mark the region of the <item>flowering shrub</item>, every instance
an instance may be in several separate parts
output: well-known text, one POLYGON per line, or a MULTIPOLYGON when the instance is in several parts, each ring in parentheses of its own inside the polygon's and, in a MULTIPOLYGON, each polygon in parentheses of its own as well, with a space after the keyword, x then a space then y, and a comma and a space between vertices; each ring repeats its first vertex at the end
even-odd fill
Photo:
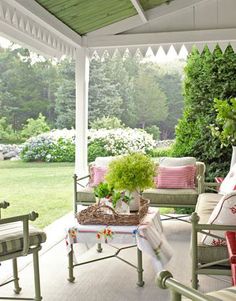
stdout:
MULTIPOLYGON (((152 151, 155 146, 155 142, 151 135, 142 130, 138 129, 133 129, 127 128, 125 129, 110 129, 112 130, 101 129, 97 131, 95 130, 90 130, 89 137, 89 149, 94 148, 94 144, 98 144, 101 151, 101 147, 103 147, 104 152, 108 156, 113 156, 131 153, 132 152, 137 152, 148 153, 152 151)), ((91 162, 95 158, 89 158, 91 162)))
MULTIPOLYGON (((112 156, 130 153, 131 152, 136 152, 149 153, 155 148, 155 143, 151 135, 142 130, 126 128, 127 129, 114 129, 108 130, 104 129, 96 130, 90 130, 88 137, 88 159, 90 162, 95 160, 96 157, 101 156, 112 156)), ((75 158, 75 130, 65 130, 54 130, 50 132, 41 134, 35 137, 30 138, 24 143, 21 155, 22 160, 27 161, 65 162, 73 162, 75 158)))
POLYGON ((75 132, 72 130, 55 130, 50 132, 41 134, 35 137, 30 138, 24 143, 23 148, 20 154, 23 161, 35 161, 58 162, 73 162, 75 159, 75 132))

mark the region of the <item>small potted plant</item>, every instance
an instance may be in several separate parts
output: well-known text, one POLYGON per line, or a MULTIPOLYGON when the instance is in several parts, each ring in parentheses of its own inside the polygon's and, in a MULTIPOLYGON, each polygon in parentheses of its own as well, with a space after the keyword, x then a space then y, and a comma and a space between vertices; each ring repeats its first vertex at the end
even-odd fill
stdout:
POLYGON ((111 198, 113 191, 113 190, 109 185, 109 184, 105 182, 101 182, 101 183, 97 185, 94 189, 94 193, 98 204, 105 204, 111 206, 111 198))
POLYGON ((130 203, 130 211, 137 211, 139 208, 139 202, 142 191, 147 188, 153 187, 153 178, 155 174, 155 163, 147 156, 141 153, 131 153, 133 154, 126 155, 112 161, 109 165, 108 172, 105 178, 108 184, 116 190, 121 191, 125 190, 131 193, 133 197, 130 203))
POLYGON ((129 204, 131 200, 131 197, 124 192, 126 191, 121 192, 119 191, 115 191, 114 189, 111 199, 112 199, 112 203, 113 207, 117 213, 121 213, 129 214, 130 212, 129 204))

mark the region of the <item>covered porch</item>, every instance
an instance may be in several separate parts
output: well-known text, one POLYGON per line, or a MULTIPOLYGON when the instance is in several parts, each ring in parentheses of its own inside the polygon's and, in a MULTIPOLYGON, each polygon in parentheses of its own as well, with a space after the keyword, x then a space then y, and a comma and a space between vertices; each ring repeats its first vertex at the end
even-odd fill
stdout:
MULTIPOLYGON (((0 14, 1 34, 16 42, 47 56, 60 58, 64 55, 74 58, 76 62, 76 157, 75 172, 79 177, 87 174, 87 144, 89 59, 95 50, 98 55, 102 56, 105 50, 111 55, 118 50, 122 55, 127 50, 132 56, 138 50, 144 57, 149 47, 155 55, 161 46, 167 54, 172 45, 178 54, 184 46, 189 52, 194 44, 201 52, 206 44, 212 52, 218 42, 223 52, 229 44, 236 50, 236 23, 234 14, 236 3, 232 0, 203 0, 143 1, 130 0, 122 1, 113 1, 108 8, 106 1, 100 1, 100 7, 96 1, 91 1, 91 6, 82 1, 54 1, 40 0, 36 1, 24 0, 0 0, 0 14)), ((52 227, 49 231, 62 233, 57 241, 43 251, 40 259, 42 294, 45 300, 168 300, 170 292, 158 289, 154 281, 155 275, 151 261, 144 255, 144 274, 145 286, 141 288, 136 287, 136 271, 114 259, 80 267, 75 272, 76 281, 73 285, 67 281, 67 259, 64 238, 64 226, 68 217, 61 221, 61 226, 52 227)), ((167 239, 175 251, 174 256, 166 268, 172 272, 176 278, 190 286, 191 272, 190 241, 191 231, 191 224, 175 221, 164 221, 164 229, 167 239)), ((230 277, 210 277, 201 276, 200 287, 203 292, 207 292, 229 286, 230 277)), ((20 275, 23 291, 21 296, 26 297, 33 294, 32 277, 32 266, 30 264, 22 268, 20 275)), ((78 245, 78 253, 85 253, 81 256, 87 259, 97 254, 95 247, 87 253, 84 245, 78 245)), ((133 260, 135 256, 135 250, 124 251, 124 257, 133 260)), ((11 285, 2 289, 6 295, 13 295, 11 285)), ((111 250, 105 246, 104 252, 108 254, 111 250)))

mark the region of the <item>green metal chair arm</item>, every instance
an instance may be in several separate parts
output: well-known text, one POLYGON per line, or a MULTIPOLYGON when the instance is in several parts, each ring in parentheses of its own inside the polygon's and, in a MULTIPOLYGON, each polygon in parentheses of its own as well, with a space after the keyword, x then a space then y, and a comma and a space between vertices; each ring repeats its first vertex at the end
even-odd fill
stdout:
POLYGON ((9 217, 10 218, 5 218, 0 220, 0 225, 3 224, 5 224, 17 222, 22 222, 23 224, 23 249, 22 254, 23 256, 28 254, 29 248, 29 221, 35 221, 38 217, 38 213, 37 213, 33 211, 33 212, 30 213, 25 215, 9 217))
POLYGON ((10 203, 6 201, 2 201, 4 202, 0 202, 0 209, 5 209, 10 206, 10 203))
POLYGON ((219 186, 220 188, 221 183, 211 182, 206 182, 204 183, 205 191, 208 190, 206 191, 218 192, 219 186))
MULTIPOLYGON (((191 216, 191 222, 193 226, 195 231, 200 232, 204 230, 208 230, 223 231, 234 231, 236 230, 236 226, 234 225, 226 225, 208 224, 200 224, 199 221, 200 219, 197 213, 198 212, 193 212, 191 216)), ((210 235, 209 233, 206 234, 210 235)))
POLYGON ((182 300, 180 296, 184 296, 194 301, 211 301, 215 300, 215 298, 208 296, 207 296, 200 292, 192 288, 186 286, 175 280, 170 272, 166 271, 162 271, 157 275, 156 280, 157 285, 161 288, 165 289, 169 288, 172 292, 171 297, 171 301, 178 301, 182 300))
POLYGON ((10 203, 6 201, 2 201, 4 202, 0 202, 0 220, 1 218, 1 209, 5 209, 10 206, 10 203))
POLYGON ((89 180, 90 176, 89 174, 79 178, 78 177, 75 173, 73 177, 74 179, 75 191, 77 191, 77 185, 78 185, 84 188, 84 187, 88 186, 81 183, 79 182, 88 178, 89 180))

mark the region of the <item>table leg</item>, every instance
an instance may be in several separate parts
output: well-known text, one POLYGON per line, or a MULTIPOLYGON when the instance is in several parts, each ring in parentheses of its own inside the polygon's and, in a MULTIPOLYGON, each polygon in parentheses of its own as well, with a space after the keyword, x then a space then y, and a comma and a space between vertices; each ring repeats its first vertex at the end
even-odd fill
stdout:
POLYGON ((74 282, 75 278, 73 274, 73 245, 71 245, 71 250, 69 254, 68 255, 68 266, 69 274, 68 281, 70 282, 74 282))
POLYGON ((145 286, 144 285, 143 276, 142 258, 142 252, 137 246, 137 259, 138 263, 137 261, 138 265, 137 269, 138 275, 138 280, 137 285, 141 287, 145 286))
POLYGON ((102 248, 101 243, 97 243, 97 252, 100 253, 101 253, 103 249, 102 248))

